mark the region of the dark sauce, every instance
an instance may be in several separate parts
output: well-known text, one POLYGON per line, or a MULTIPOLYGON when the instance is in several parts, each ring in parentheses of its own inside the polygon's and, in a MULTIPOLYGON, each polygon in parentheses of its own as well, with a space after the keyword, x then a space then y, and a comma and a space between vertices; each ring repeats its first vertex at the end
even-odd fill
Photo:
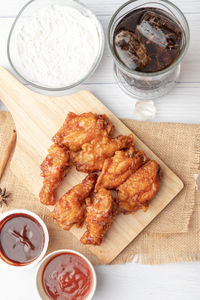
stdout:
POLYGON ((87 262, 81 257, 75 254, 69 253, 62 253, 53 257, 46 265, 43 271, 42 277, 42 281, 44 290, 48 296, 52 299, 61 300, 81 300, 86 299, 90 292, 92 288, 93 282, 93 277, 91 269, 87 262))
POLYGON ((116 27, 114 34, 114 51, 121 62, 131 70, 134 70, 148 73, 160 71, 170 66, 179 56, 184 45, 184 33, 183 29, 176 19, 163 10, 155 8, 149 8, 147 7, 134 10, 130 12, 125 16, 123 18, 116 27))
POLYGON ((5 218, 0 224, 0 255, 2 259, 8 263, 13 265, 20 266, 28 264, 36 259, 41 253, 43 249, 44 245, 44 234, 43 229, 39 223, 36 219, 26 214, 16 213, 5 218))

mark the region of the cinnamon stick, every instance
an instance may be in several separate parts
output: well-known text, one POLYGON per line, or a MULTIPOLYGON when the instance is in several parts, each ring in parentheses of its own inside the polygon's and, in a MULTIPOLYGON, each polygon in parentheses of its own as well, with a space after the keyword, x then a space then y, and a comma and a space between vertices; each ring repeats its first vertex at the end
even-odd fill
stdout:
POLYGON ((12 153, 12 151, 15 145, 16 139, 17 134, 15 130, 14 129, 12 135, 4 152, 2 158, 0 162, 0 180, 3 174, 8 161, 12 153))

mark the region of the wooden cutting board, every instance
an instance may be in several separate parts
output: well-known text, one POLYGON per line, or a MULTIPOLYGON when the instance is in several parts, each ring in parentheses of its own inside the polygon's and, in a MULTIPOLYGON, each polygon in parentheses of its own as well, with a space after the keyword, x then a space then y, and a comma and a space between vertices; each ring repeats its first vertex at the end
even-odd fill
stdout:
MULTIPOLYGON (((81 91, 75 94, 61 97, 51 97, 38 94, 30 90, 23 85, 5 69, 0 66, 0 98, 5 104, 11 112, 17 128, 17 144, 11 166, 11 171, 26 184, 30 191, 38 197, 42 184, 42 179, 40 176, 40 165, 47 154, 47 150, 52 143, 51 138, 63 123, 68 112, 72 111, 76 113, 91 112, 107 115, 115 127, 115 135, 123 134, 128 135, 132 132, 110 111, 92 94, 88 91, 81 91)), ((160 165, 164 175, 160 190, 156 196, 151 202, 149 210, 145 213, 141 210, 132 215, 119 215, 106 235, 104 240, 101 246, 87 246, 93 253, 105 263, 110 263, 140 232, 162 211, 183 188, 183 183, 146 145, 135 136, 135 143, 137 148, 144 150, 149 157, 156 160, 160 165)), ((58 190, 57 197, 62 195, 73 186, 81 181, 87 175, 76 171, 73 167, 70 172, 61 185, 58 190)), ((85 226, 81 230, 74 227, 70 231, 79 239, 85 231, 85 226)), ((38 198, 38 205, 42 205, 40 203, 38 198)))

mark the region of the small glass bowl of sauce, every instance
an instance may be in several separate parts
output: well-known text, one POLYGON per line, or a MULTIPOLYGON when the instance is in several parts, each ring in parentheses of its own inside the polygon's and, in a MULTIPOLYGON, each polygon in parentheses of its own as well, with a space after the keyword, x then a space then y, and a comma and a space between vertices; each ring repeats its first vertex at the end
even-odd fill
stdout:
POLYGON ((17 209, 3 213, 0 217, 0 257, 4 262, 13 267, 17 267, 21 269, 28 269, 36 265, 44 256, 47 250, 49 241, 49 236, 47 228, 45 224, 39 216, 32 212, 27 210, 17 209))
POLYGON ((96 287, 96 276, 95 271, 92 265, 86 257, 79 253, 75 251, 71 250, 59 250, 53 252, 44 258, 40 264, 37 271, 36 279, 36 283, 37 289, 41 299, 46 300, 52 299, 53 300, 60 300, 64 299, 71 300, 89 300, 93 297, 96 287))

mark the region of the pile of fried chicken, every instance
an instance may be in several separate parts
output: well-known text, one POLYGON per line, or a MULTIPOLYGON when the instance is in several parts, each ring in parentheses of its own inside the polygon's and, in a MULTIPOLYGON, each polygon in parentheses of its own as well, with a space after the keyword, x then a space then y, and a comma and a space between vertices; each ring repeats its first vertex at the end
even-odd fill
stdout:
POLYGON ((114 128, 107 116, 90 113, 84 113, 80 115, 70 112, 67 116, 63 125, 52 139, 54 143, 48 150, 48 155, 41 165, 41 175, 43 178, 43 186, 40 193, 40 202, 46 205, 55 205, 54 209, 51 215, 64 230, 68 230, 74 225, 81 227, 85 221, 87 230, 81 238, 81 242, 85 244, 100 245, 103 239, 105 234, 112 224, 117 215, 121 213, 127 214, 132 213, 141 208, 146 212, 150 200, 155 196, 159 189, 162 175, 160 168, 156 161, 149 159, 143 151, 135 149, 133 135, 125 136, 121 135, 114 138, 112 136, 114 128), (54 193, 72 165, 74 165, 78 171, 84 172, 88 174, 82 182, 69 190, 56 202, 54 193))

